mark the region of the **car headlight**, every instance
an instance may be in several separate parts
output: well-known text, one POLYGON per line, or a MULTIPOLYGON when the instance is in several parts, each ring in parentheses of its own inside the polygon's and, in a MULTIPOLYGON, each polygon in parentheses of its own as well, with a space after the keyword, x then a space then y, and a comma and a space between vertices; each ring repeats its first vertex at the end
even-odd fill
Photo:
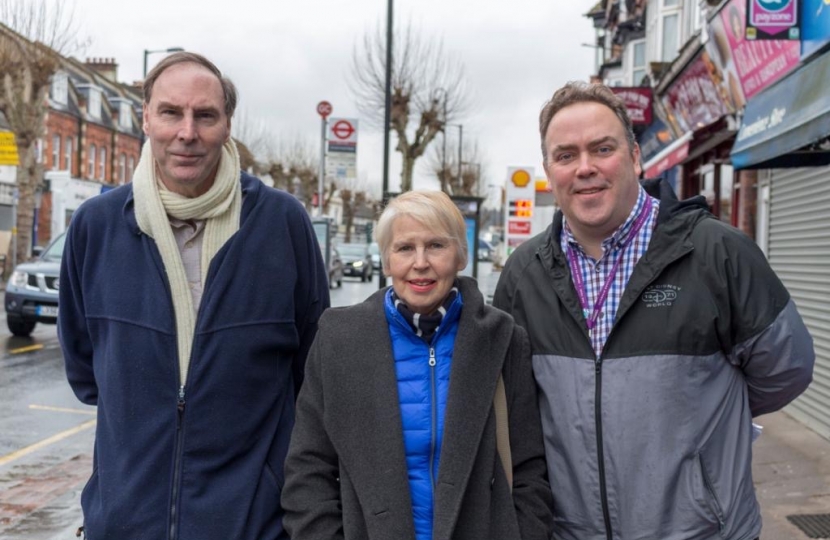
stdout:
POLYGON ((10 282, 14 286, 19 287, 23 287, 27 284, 28 280, 28 274, 25 272, 15 270, 12 274, 10 282))
POLYGON ((359 268, 363 266, 363 261, 357 261, 353 263, 353 267, 355 268, 359 268))

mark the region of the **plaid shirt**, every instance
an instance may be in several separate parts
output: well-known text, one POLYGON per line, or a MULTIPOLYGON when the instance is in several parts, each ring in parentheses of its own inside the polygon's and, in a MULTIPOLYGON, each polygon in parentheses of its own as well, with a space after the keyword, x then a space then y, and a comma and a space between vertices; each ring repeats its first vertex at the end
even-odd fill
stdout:
POLYGON ((637 202, 625 222, 608 238, 602 242, 603 254, 599 260, 595 260, 586 254, 573 235, 567 221, 563 219, 563 233, 560 241, 563 252, 567 254, 570 245, 572 253, 577 254, 577 265, 581 271, 588 301, 587 312, 590 313, 620 253, 620 244, 626 245, 622 255, 622 259, 595 327, 589 330, 595 354, 599 357, 613 325, 621 297, 637 263, 646 251, 654 229, 659 208, 659 201, 652 198, 652 209, 636 236, 630 238, 635 221, 646 206, 646 192, 640 187, 637 202))

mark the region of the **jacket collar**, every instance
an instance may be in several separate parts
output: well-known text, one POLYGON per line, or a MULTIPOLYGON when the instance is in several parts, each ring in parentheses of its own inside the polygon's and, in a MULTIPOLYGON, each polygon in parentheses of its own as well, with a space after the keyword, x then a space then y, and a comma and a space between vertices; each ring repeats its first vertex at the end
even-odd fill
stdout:
MULTIPOLYGON (((242 188, 243 205, 241 212, 241 224, 250 213, 258 198, 260 191, 264 186, 260 180, 247 173, 242 171, 240 180, 242 188)), ((135 217, 134 200, 134 193, 132 184, 123 187, 129 190, 122 211, 126 223, 129 229, 137 235, 142 234, 135 217)))

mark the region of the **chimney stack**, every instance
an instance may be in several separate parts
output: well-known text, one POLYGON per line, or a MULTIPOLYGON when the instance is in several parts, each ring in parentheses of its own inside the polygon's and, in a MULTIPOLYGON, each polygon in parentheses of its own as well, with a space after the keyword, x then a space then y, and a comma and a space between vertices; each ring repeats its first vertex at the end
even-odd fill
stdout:
POLYGON ((115 58, 88 58, 85 63, 86 67, 98 73, 114 83, 118 83, 117 74, 118 64, 115 62, 115 58))

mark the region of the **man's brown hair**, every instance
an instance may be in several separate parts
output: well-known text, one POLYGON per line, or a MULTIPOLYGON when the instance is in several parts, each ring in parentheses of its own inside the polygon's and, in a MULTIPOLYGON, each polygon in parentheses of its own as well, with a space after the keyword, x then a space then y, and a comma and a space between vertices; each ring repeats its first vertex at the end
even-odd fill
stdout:
POLYGON ((149 104, 151 97, 154 84, 160 75, 168 68, 175 65, 185 63, 193 63, 206 68, 214 74, 219 80, 223 91, 224 99, 224 111, 228 119, 232 118, 237 102, 237 92, 235 86, 230 79, 222 75, 218 67, 205 57, 199 54, 191 52, 177 52, 168 56, 158 63, 153 68, 147 75, 143 83, 144 104, 149 104))
POLYGON ((579 103, 592 102, 599 103, 611 109, 621 122, 623 126, 629 151, 633 153, 636 142, 631 121, 623 101, 606 86, 601 84, 571 81, 556 91, 550 100, 545 103, 540 113, 539 124, 541 139, 541 146, 543 157, 543 164, 547 167, 547 150, 545 144, 546 133, 550 123, 555 115, 565 107, 579 103))

